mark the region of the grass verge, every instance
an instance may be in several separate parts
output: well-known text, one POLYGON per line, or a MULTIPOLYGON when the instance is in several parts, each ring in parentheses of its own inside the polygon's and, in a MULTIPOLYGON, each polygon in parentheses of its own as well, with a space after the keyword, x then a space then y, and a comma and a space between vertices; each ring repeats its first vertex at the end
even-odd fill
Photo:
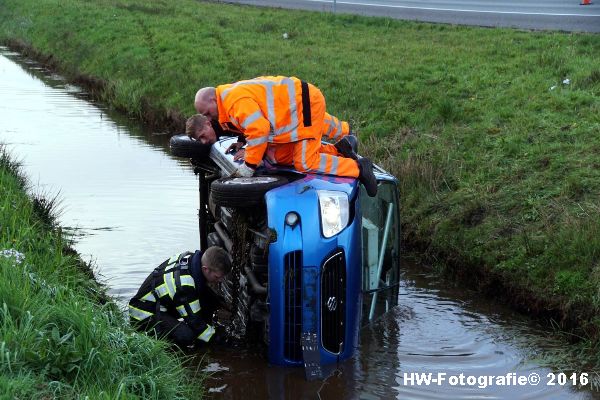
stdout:
POLYGON ((600 147, 600 35, 475 28, 399 21, 388 19, 260 8, 187 0, 128 0, 70 1, 0 0, 0 41, 32 50, 73 79, 91 83, 103 100, 129 114, 160 126, 181 129, 183 117, 193 113, 192 100, 197 88, 265 74, 295 75, 318 85, 326 95, 329 111, 349 121, 367 144, 362 150, 400 177, 403 196, 404 239, 408 245, 442 264, 452 273, 468 277, 530 313, 552 319, 560 327, 592 341, 592 353, 597 357, 600 329, 600 168, 597 157, 600 147))
POLYGON ((15 399, 48 398, 135 399, 172 399, 201 397, 202 388, 191 386, 193 372, 182 368, 182 360, 166 351, 166 344, 132 331, 118 307, 105 296, 104 289, 93 280, 90 268, 81 261, 55 225, 54 201, 37 196, 33 201, 26 193, 27 183, 15 161, 0 147, 0 397, 15 399))

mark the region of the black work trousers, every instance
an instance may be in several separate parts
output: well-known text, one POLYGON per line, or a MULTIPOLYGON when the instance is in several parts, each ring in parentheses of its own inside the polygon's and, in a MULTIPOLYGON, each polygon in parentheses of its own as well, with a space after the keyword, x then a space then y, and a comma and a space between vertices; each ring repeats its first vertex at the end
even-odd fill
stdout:
POLYGON ((181 321, 167 313, 160 312, 154 317, 150 317, 142 321, 132 321, 133 326, 139 331, 153 334, 162 339, 167 339, 182 349, 189 347, 195 344, 196 336, 194 332, 185 322, 181 321))

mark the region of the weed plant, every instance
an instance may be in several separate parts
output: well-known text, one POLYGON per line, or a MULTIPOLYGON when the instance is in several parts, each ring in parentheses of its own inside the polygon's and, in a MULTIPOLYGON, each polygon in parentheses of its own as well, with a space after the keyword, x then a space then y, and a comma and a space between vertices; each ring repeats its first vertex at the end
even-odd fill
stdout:
POLYGON ((70 245, 53 225, 54 213, 50 205, 56 203, 41 201, 35 206, 26 193, 27 183, 15 161, 0 146, 0 398, 21 399, 41 398, 140 399, 170 399, 199 397, 202 393, 198 387, 192 387, 189 382, 201 382, 199 377, 192 379, 193 372, 182 368, 181 360, 173 353, 166 352, 166 344, 131 330, 117 306, 106 298, 103 288, 90 279, 89 266, 85 266, 73 251, 64 250, 70 245))
POLYGON ((197 89, 261 75, 294 75, 316 84, 326 95, 329 112, 350 121, 364 143, 361 152, 374 158, 399 177, 402 189, 402 216, 405 243, 443 261, 452 270, 479 277, 489 286, 499 285, 508 298, 535 314, 549 313, 561 327, 580 326, 580 335, 597 339, 600 335, 600 177, 600 35, 465 27, 323 13, 261 8, 188 0, 70 0, 0 0, 0 41, 32 49, 73 78, 94 82, 99 94, 114 107, 146 121, 163 121, 193 114, 193 97, 197 89))

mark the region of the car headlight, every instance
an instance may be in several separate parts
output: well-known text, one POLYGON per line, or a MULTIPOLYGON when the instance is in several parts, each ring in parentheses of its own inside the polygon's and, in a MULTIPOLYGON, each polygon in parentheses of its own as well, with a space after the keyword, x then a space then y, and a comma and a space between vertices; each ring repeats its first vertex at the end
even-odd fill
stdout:
POLYGON ((328 238, 333 236, 338 233, 347 226, 349 218, 349 205, 347 193, 337 191, 317 190, 319 200, 322 232, 324 237, 328 238))

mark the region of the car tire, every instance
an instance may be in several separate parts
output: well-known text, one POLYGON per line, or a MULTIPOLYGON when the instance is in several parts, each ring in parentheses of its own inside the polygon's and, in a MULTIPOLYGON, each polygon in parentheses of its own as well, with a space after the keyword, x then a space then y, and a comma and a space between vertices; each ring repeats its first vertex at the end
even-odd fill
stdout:
POLYGON ((213 246, 217 246, 225 249, 225 245, 223 241, 217 232, 212 232, 207 235, 207 246, 209 247, 213 246))
POLYGON ((170 150, 172 155, 179 157, 198 159, 204 159, 209 157, 211 145, 207 145, 191 139, 185 134, 171 136, 170 142, 170 150))
POLYGON ((211 196, 215 204, 224 207, 239 208, 252 207, 264 204, 264 194, 273 189, 289 183, 287 179, 280 176, 266 175, 264 176, 242 177, 229 177, 219 179, 211 183, 211 196))

